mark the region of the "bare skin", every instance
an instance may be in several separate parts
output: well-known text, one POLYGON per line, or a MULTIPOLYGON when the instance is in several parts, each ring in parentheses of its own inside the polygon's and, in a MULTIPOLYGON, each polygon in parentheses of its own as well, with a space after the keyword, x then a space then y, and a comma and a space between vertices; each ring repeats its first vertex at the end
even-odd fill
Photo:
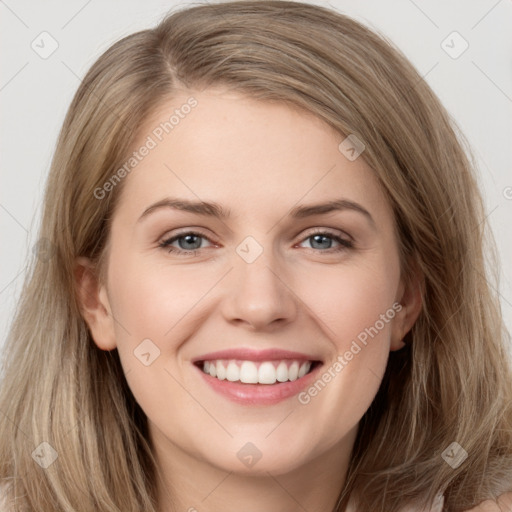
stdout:
POLYGON ((492 500, 487 500, 483 502, 477 506, 467 512, 512 512, 512 491, 501 495, 496 501, 492 500))
MULTIPOLYGON (((126 177, 112 223, 106 283, 100 282, 91 270, 81 274, 83 310, 95 343, 103 350, 118 350, 130 389, 149 419, 151 440, 162 476, 159 486, 159 512, 196 511, 294 512, 299 509, 332 511, 343 484, 359 421, 372 402, 380 384, 390 352, 402 348, 404 335, 412 328, 422 306, 417 282, 402 280, 392 211, 373 173, 361 157, 351 162, 337 147, 344 138, 316 118, 283 105, 264 103, 218 89, 184 92, 165 104, 141 127, 134 148, 140 147, 155 128, 192 95, 199 103, 126 177), (400 307, 357 354, 306 404, 294 396, 272 405, 236 404, 207 386, 191 360, 209 352, 236 347, 285 349, 305 353, 322 362, 325 371, 350 349, 357 336, 378 321, 394 304, 400 307), (167 207, 147 208, 169 197, 218 203, 232 215, 222 219, 167 207), (292 208, 340 199, 351 201, 369 213, 349 208, 292 219, 292 208), (160 351, 148 367, 133 354, 146 338, 160 351), (249 468, 237 455, 250 442, 262 457, 249 468), (249 264, 236 249, 251 236, 249 251, 262 250, 249 264), (187 240, 183 237, 191 231, 200 234, 187 240)), ((90 263, 81 257, 79 267, 90 270, 90 263)))

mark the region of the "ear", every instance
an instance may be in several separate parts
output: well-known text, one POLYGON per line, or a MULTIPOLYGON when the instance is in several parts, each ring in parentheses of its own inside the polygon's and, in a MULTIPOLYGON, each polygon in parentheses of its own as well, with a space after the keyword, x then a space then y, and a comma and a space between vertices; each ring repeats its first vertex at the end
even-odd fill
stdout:
POLYGON ((419 267, 415 264, 412 274, 407 280, 402 276, 396 300, 401 306, 401 309, 396 313, 392 327, 390 351, 394 351, 399 350, 405 346, 403 339, 413 326, 417 319, 422 309, 422 293, 423 281, 419 267))
POLYGON ((74 274, 77 296, 81 312, 88 326, 96 345, 101 349, 107 351, 114 349, 117 345, 115 339, 114 322, 107 294, 106 287, 100 281, 95 268, 88 258, 81 257, 76 259, 75 264, 74 274))

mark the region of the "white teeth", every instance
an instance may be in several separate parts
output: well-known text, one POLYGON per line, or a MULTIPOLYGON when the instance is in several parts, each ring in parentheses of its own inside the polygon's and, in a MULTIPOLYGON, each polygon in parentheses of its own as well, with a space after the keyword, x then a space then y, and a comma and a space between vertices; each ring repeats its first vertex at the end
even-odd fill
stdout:
POLYGON ((220 361, 217 361, 216 366, 216 377, 220 380, 224 380, 226 377, 226 371, 224 367, 220 361))
POLYGON ((238 381, 249 384, 264 384, 271 385, 277 382, 284 382, 297 380, 307 374, 311 367, 311 361, 306 361, 301 364, 297 361, 290 362, 285 360, 278 362, 267 361, 259 363, 251 361, 238 361, 232 360, 226 361, 218 360, 216 361, 205 361, 203 364, 203 371, 213 377, 223 380, 234 382, 238 381))
POLYGON ((283 360, 278 366, 276 372, 276 377, 279 382, 284 382, 288 381, 288 368, 285 362, 283 360))
POLYGON ((238 366, 233 362, 229 362, 226 372, 226 379, 232 382, 238 381, 239 379, 240 374, 240 370, 238 366))
POLYGON ((299 370, 298 373, 298 378, 300 378, 304 376, 307 372, 309 369, 310 368, 306 365, 309 363, 305 363, 301 365, 299 370))
POLYGON ((258 369, 256 365, 251 361, 244 361, 240 368, 240 381, 243 383, 258 383, 258 369))
POLYGON ((289 380, 292 381, 296 380, 298 377, 299 366, 298 362, 293 362, 289 369, 289 380))
POLYGON ((258 372, 258 382, 262 384, 274 384, 276 381, 276 370, 274 366, 271 362, 265 362, 260 365, 258 372))

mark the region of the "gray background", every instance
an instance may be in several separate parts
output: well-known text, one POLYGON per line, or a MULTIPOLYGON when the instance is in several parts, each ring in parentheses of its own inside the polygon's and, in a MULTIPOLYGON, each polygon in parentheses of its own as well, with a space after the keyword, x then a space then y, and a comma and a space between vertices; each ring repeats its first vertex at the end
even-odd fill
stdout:
MULTIPOLYGON (((0 0, 0 39, 1 53, 0 99, 2 118, 0 125, 1 178, 0 195, 0 230, 2 237, 0 260, 0 349, 14 312, 15 304, 23 283, 26 259, 36 242, 43 188, 60 127, 71 99, 87 69, 110 44, 127 34, 152 26, 173 6, 193 3, 150 0, 29 1, 25 0, 0 0), (51 46, 58 46, 50 56, 51 46)), ((499 292, 507 327, 512 330, 512 241, 509 224, 512 218, 512 60, 512 2, 508 0, 437 0, 428 2, 417 0, 373 0, 357 1, 332 0, 312 2, 333 7, 363 22, 387 36, 406 54, 438 95, 467 137, 478 160, 481 187, 485 197, 487 214, 497 242, 502 265, 502 277, 499 292)))

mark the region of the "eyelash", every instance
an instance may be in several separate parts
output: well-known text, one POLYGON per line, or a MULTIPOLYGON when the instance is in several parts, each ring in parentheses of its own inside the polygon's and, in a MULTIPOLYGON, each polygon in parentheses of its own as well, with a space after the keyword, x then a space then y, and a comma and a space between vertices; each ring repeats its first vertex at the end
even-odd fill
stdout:
MULTIPOLYGON (((324 230, 318 229, 301 240, 301 242, 311 238, 316 235, 323 235, 334 240, 340 244, 340 246, 336 248, 331 248, 324 250, 309 248, 312 250, 317 252, 330 254, 334 253, 338 253, 354 247, 353 242, 342 238, 335 234, 324 230)), ((193 231, 187 231, 166 239, 159 243, 159 247, 166 250, 170 253, 174 253, 178 255, 183 255, 180 253, 187 253, 200 251, 203 249, 193 249, 188 251, 171 246, 173 242, 188 235, 194 235, 205 239, 212 243, 214 243, 210 238, 199 232, 193 231)))

